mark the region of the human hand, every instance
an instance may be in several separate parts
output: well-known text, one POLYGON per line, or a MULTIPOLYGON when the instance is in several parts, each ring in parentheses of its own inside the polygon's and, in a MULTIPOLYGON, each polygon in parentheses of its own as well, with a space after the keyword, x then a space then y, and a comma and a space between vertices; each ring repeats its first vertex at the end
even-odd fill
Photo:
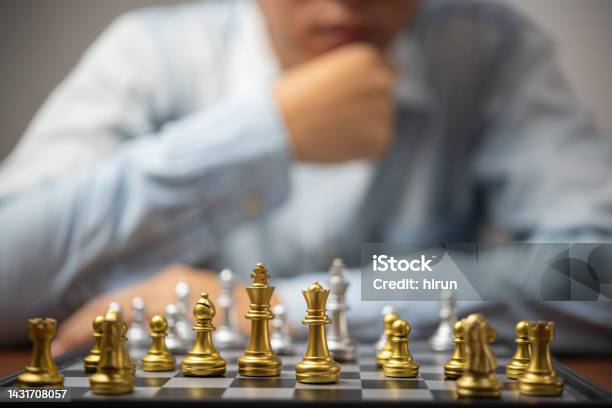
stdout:
MULTIPOLYGON (((146 304, 147 319, 157 314, 164 316, 166 305, 176 302, 174 287, 181 280, 186 280, 192 289, 190 303, 195 304, 201 292, 208 292, 213 301, 218 298, 220 288, 215 271, 203 270, 181 265, 173 265, 164 269, 157 274, 146 280, 120 290, 102 294, 89 301, 77 310, 63 322, 59 326, 56 338, 52 344, 52 352, 54 356, 86 344, 92 339, 92 322, 96 315, 104 314, 112 301, 121 305, 124 310, 129 311, 132 299, 137 296, 142 298, 146 304)), ((123 317, 128 322, 131 318, 130 313, 124 313, 123 317)))
POLYGON ((394 72, 383 53, 375 47, 364 44, 350 44, 336 49, 308 62, 291 69, 276 83, 273 92, 285 120, 294 157, 298 160, 328 163, 348 161, 354 159, 375 159, 381 157, 388 149, 392 143, 394 108, 392 95, 394 72))

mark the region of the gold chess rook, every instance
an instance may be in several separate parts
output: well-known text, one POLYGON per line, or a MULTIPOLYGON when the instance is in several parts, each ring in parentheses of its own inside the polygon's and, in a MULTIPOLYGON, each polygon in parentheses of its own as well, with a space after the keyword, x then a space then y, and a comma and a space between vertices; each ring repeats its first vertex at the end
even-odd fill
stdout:
POLYGON ((20 386, 29 387, 51 386, 56 387, 62 386, 64 378, 59 372, 51 357, 50 345, 56 333, 57 323, 55 319, 49 318, 44 319, 40 318, 34 318, 29 320, 29 337, 33 344, 31 363, 25 367, 25 372, 21 374, 17 377, 17 382, 20 386))
POLYGON ((554 338, 554 322, 530 322, 528 326, 528 336, 531 346, 531 360, 529 365, 524 374, 520 376, 518 380, 520 393, 525 395, 536 396, 560 396, 563 392, 564 384, 564 380, 558 376, 552 363, 550 351, 550 346, 554 338))

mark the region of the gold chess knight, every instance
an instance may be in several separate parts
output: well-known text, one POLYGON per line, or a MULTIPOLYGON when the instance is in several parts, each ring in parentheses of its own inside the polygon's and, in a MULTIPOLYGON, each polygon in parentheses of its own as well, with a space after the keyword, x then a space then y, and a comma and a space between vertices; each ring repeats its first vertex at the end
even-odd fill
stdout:
POLYGON ((245 353, 238 359, 239 374, 245 376, 262 377, 279 376, 281 371, 281 359, 277 357, 271 346, 269 331, 268 321, 273 319, 274 315, 270 309, 270 300, 275 288, 268 285, 268 280, 269 276, 265 266, 259 262, 251 272, 252 284, 246 288, 250 301, 250 307, 248 312, 245 317, 251 321, 251 331, 247 347, 245 353))
POLYGON ((135 379, 130 370, 129 362, 124 352, 123 341, 124 322, 119 309, 111 309, 105 314, 102 328, 101 355, 96 372, 89 379, 92 393, 104 395, 115 394, 124 394, 133 392, 135 379))
POLYGON ((531 360, 529 365, 524 374, 520 376, 518 380, 520 393, 525 395, 538 396, 560 396, 563 392, 564 384, 564 380, 558 376, 551 361, 550 346, 554 338, 554 322, 530 322, 528 326, 528 337, 531 344, 531 360))
POLYGON ((524 320, 517 323, 515 329, 517 337, 515 341, 516 345, 516 350, 511 360, 506 367, 506 373, 508 378, 517 379, 526 371, 530 364, 531 352, 530 342, 528 336, 529 321, 524 320))
POLYGON ((309 333, 306 352, 302 360, 295 367, 297 381, 304 383, 331 383, 338 382, 340 375, 340 365, 333 358, 328 348, 325 330, 325 325, 331 323, 331 319, 327 316, 325 307, 330 291, 324 288, 317 282, 313 282, 307 290, 302 292, 307 304, 307 314, 302 323, 309 326, 309 333))
POLYGON ((383 315, 383 320, 384 330, 384 334, 386 337, 386 341, 382 349, 376 353, 376 363, 378 368, 382 368, 385 361, 391 356, 392 352, 392 339, 393 335, 392 330, 392 326, 395 321, 399 319, 399 316, 394 312, 383 315))
POLYGON ((502 385, 500 380, 496 376, 496 369, 497 365, 496 360, 488 344, 493 342, 496 336, 494 330, 480 313, 469 315, 465 320, 465 341, 467 356, 467 364, 463 374, 457 381, 457 393, 459 397, 470 398, 497 398, 501 396, 502 390, 502 385))
POLYGON ((25 372, 21 374, 17 377, 17 381, 20 386, 31 387, 49 386, 58 387, 63 385, 64 378, 59 372, 51 357, 50 345, 56 333, 57 323, 55 319, 49 318, 44 319, 40 318, 34 318, 29 320, 29 337, 33 344, 31 363, 25 367, 25 372))
POLYGON ((100 358, 103 332, 104 316, 99 315, 94 318, 92 325, 93 329, 94 342, 89 354, 83 359, 84 364, 84 368, 86 372, 95 372, 97 368, 100 358))
POLYGON ((419 370, 419 364, 414 361, 409 349, 408 340, 411 328, 408 322, 404 320, 396 320, 392 326, 392 352, 390 357, 384 362, 383 367, 385 376, 389 377, 410 378, 417 377, 419 370))
POLYGON ((464 320, 458 320, 453 327, 454 339, 453 341, 455 345, 453 353, 449 361, 444 366, 445 377, 451 379, 456 379, 462 376, 466 366, 466 353, 464 335, 464 320))
POLYGON ((198 301, 193 309, 193 314, 195 321, 193 328, 196 334, 195 341, 193 347, 186 357, 182 360, 181 367, 182 373, 187 376, 205 377, 214 376, 220 376, 225 373, 227 364, 216 349, 213 342, 212 333, 215 328, 212 323, 216 310, 214 305, 207 293, 202 293, 198 301))
POLYGON ((150 371, 154 372, 161 371, 171 371, 175 369, 176 365, 176 358, 171 354, 166 345, 165 340, 168 328, 168 324, 165 318, 159 315, 154 315, 150 321, 150 335, 152 339, 151 345, 146 355, 142 358, 141 363, 143 371, 150 371))

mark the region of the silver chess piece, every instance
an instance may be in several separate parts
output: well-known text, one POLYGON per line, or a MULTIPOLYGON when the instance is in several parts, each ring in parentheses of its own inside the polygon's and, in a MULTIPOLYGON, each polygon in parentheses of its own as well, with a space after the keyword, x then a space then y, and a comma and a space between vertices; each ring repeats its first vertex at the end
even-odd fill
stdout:
POLYGON ((187 346, 182 340, 179 335, 177 330, 176 323, 178 316, 177 308, 175 304, 170 304, 166 306, 165 314, 168 326, 167 333, 165 340, 167 347, 171 352, 176 353, 180 353, 186 351, 187 346))
POLYGON ((289 327, 287 323, 287 316, 285 306, 279 304, 274 306, 272 311, 275 317, 272 321, 272 333, 270 338, 272 349, 279 355, 291 355, 295 354, 295 347, 289 332, 289 327))
POLYGON ((177 316, 175 325, 177 333, 183 344, 192 344, 195 339, 195 334, 192 327, 193 325, 190 317, 191 315, 190 311, 191 309, 190 301, 191 295, 191 289, 187 281, 182 280, 177 283, 175 288, 177 316))
MULTIPOLYGON (((376 343, 375 346, 377 351, 378 351, 382 350, 387 342, 387 335, 383 331, 382 335, 376 343)), ((382 309, 382 313, 381 313, 383 317, 389 314, 396 313, 396 312, 393 306, 387 305, 382 309)))
POLYGON ((146 320, 145 305, 143 299, 139 297, 132 298, 131 307, 131 312, 132 322, 127 333, 129 348, 135 350, 146 349, 150 344, 150 337, 148 332, 146 320))
POLYGON ((349 285, 346 275, 346 268, 344 262, 340 259, 334 259, 330 269, 330 280, 329 284, 331 291, 327 304, 327 308, 330 313, 332 323, 328 326, 327 335, 328 347, 336 361, 350 361, 354 359, 355 355, 355 346, 353 345, 349 335, 346 314, 348 308, 345 301, 345 295, 349 285))
POLYGON ((217 303, 223 317, 219 326, 213 334, 214 343, 216 347, 222 350, 239 348, 245 345, 246 339, 240 331, 236 318, 234 294, 234 289, 236 282, 236 278, 233 272, 229 269, 225 269, 220 272, 219 276, 221 291, 217 303))
POLYGON ((439 318, 440 322, 438 327, 432 336, 429 340, 430 347, 436 351, 446 351, 454 348, 453 340, 454 338, 453 327, 457 320, 456 300, 453 294, 449 292, 442 292, 440 300, 439 318))

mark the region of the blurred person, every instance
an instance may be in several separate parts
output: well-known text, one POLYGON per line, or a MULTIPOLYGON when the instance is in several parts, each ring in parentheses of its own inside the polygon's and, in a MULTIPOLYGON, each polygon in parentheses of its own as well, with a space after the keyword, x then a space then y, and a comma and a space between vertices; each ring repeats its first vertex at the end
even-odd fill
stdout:
MULTIPOLYGON (((559 72, 552 42, 527 20, 503 5, 473 0, 218 0, 134 11, 117 19, 88 50, 76 68, 51 94, 0 171, 0 312, 4 322, 0 344, 25 341, 28 316, 55 316, 61 320, 55 352, 68 350, 91 339, 91 319, 115 300, 127 307, 133 296, 143 296, 150 313, 159 313, 174 300, 173 286, 179 278, 188 280, 196 293, 206 289, 215 300, 219 290, 215 271, 230 266, 246 280, 255 262, 266 262, 277 288, 275 301, 286 304, 291 321, 302 319, 305 308, 299 292, 315 279, 324 280, 331 259, 339 255, 352 267, 349 322, 355 335, 372 339, 378 335, 380 307, 359 301, 360 243, 365 242, 478 242, 483 225, 491 225, 508 239, 536 242, 610 241, 612 225, 612 142, 596 129, 559 72)), ((557 347, 575 350, 577 339, 588 338, 591 350, 611 350, 610 308, 603 304, 543 304, 526 306, 519 303, 476 305, 491 318, 505 321, 501 335, 513 336, 513 321, 537 315, 559 319, 557 347)), ((398 305, 417 329, 438 320, 435 301, 398 305)), ((243 290, 237 290, 240 311, 249 303, 243 290)))

